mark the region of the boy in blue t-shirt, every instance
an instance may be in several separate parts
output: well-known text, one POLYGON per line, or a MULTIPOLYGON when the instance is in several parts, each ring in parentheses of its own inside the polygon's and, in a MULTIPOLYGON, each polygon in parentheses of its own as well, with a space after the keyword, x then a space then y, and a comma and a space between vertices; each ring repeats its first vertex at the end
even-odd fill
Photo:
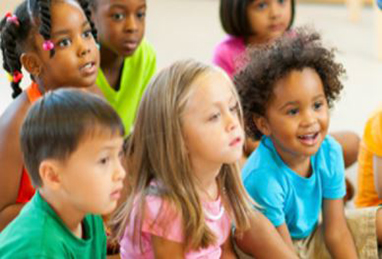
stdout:
POLYGON ((120 156, 123 142, 124 130, 121 120, 115 111, 106 102, 92 94, 80 90, 70 89, 61 89, 47 94, 33 105, 23 123, 21 130, 21 149, 28 172, 37 191, 33 198, 22 210, 18 216, 0 233, 0 254, 2 259, 11 258, 106 258, 106 238, 102 217, 91 214, 107 214, 113 211, 117 205, 117 201, 121 194, 125 172, 121 165, 120 156))
POLYGON ((333 51, 322 46, 319 34, 305 29, 297 29, 294 35, 287 35, 279 39, 272 45, 261 47, 250 52, 248 57, 249 63, 234 79, 242 100, 247 133, 256 139, 261 139, 260 145, 249 158, 243 170, 242 178, 249 195, 261 205, 261 210, 273 224, 287 245, 302 258, 378 258, 378 246, 377 241, 382 240, 382 218, 377 208, 353 211, 345 217, 343 199, 346 192, 345 187, 344 164, 340 145, 331 137, 327 135, 329 124, 329 109, 338 97, 343 86, 339 79, 344 72, 342 65, 335 62, 333 51), (322 209, 322 224, 318 221, 322 209))

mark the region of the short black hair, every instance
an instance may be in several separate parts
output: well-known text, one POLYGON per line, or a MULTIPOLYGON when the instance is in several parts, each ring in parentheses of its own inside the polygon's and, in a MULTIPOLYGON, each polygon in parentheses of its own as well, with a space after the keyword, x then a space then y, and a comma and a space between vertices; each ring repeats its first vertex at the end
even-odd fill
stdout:
MULTIPOLYGON (((51 5, 57 2, 62 2, 65 0, 24 0, 15 10, 14 15, 17 17, 18 23, 11 22, 7 22, 7 16, 0 21, 0 45, 3 57, 3 67, 8 73, 12 75, 16 72, 22 73, 21 72, 22 65, 20 59, 22 53, 26 51, 28 46, 34 46, 31 40, 31 33, 35 31, 40 33, 45 40, 49 40, 51 37, 51 5), (38 28, 33 27, 38 26, 38 28)), ((80 5, 91 27, 92 33, 95 39, 97 39, 97 31, 91 17, 91 13, 88 0, 73 0, 80 5)), ((16 82, 11 82, 11 86, 13 90, 12 97, 15 98, 22 92, 20 85, 20 81, 16 82)), ((51 49, 50 56, 54 56, 54 49, 51 49)))
MULTIPOLYGON (((248 20, 247 14, 247 10, 249 5, 256 0, 220 0, 220 18, 223 29, 227 34, 238 37, 242 37, 246 38, 252 35, 253 33, 248 20)), ((290 22, 288 26, 288 30, 292 25, 294 20, 295 10, 295 0, 291 0, 291 13, 292 11, 290 22)))
POLYGON ((253 120, 254 117, 265 116, 266 110, 273 93, 274 88, 277 82, 294 70, 302 71, 305 68, 311 68, 315 70, 322 81, 326 98, 330 109, 343 88, 340 78, 346 72, 342 65, 334 61, 334 49, 325 48, 322 44, 320 34, 309 28, 299 28, 293 33, 284 35, 273 43, 259 46, 248 50, 248 62, 247 66, 237 73, 234 78, 234 82, 238 90, 242 103, 246 130, 247 134, 255 139, 260 139, 263 134, 256 126, 253 120))
POLYGON ((72 88, 67 88, 49 92, 32 105, 22 125, 20 137, 21 147, 25 165, 28 172, 35 187, 42 187, 42 182, 39 173, 39 167, 42 161, 48 159, 56 159, 64 161, 77 149, 81 141, 90 134, 107 132, 124 136, 124 127, 120 118, 113 108, 104 100, 93 94, 80 90, 72 88))

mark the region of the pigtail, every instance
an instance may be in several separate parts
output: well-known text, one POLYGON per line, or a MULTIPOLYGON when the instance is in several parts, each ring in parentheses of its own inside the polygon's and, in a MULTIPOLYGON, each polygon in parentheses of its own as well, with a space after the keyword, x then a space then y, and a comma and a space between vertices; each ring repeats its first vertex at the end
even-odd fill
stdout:
POLYGON ((93 21, 92 22, 91 13, 91 8, 90 4, 88 0, 78 0, 79 3, 84 12, 87 19, 91 27, 91 31, 93 36, 95 40, 96 42, 97 40, 97 30, 93 21))
MULTIPOLYGON (((7 16, 1 21, 0 26, 1 36, 0 41, 0 45, 3 57, 3 67, 8 73, 10 78, 11 86, 13 91, 12 98, 16 98, 22 91, 20 84, 22 77, 21 70, 22 66, 20 60, 20 56, 21 54, 17 46, 19 32, 19 28, 21 25, 19 21, 15 22, 10 21, 7 16)), ((15 19, 17 19, 15 15, 15 19)))
POLYGON ((51 36, 51 16, 50 12, 51 0, 37 0, 38 12, 39 10, 40 25, 39 32, 43 37, 45 39, 44 46, 43 46, 45 50, 49 50, 50 52, 50 57, 52 57, 55 53, 55 51, 53 45, 50 40, 51 36))

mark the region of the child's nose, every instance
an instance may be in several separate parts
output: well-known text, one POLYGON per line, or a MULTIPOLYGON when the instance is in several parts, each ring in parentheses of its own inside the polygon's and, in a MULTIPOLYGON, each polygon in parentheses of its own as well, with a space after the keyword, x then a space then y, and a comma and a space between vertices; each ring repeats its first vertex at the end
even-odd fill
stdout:
POLYGON ((226 126, 228 131, 234 130, 238 125, 239 124, 237 116, 236 116, 232 114, 228 114, 226 118, 226 126))
POLYGON ((89 44, 85 43, 84 41, 80 41, 78 51, 78 56, 80 56, 80 57, 84 56, 90 52, 90 48, 89 44))
POLYGON ((131 15, 127 16, 125 24, 125 31, 130 32, 135 32, 137 29, 137 21, 135 16, 134 15, 131 15))
POLYGON ((273 1, 271 5, 270 6, 270 14, 271 18, 276 18, 280 16, 280 12, 282 7, 280 5, 278 1, 273 1))
POLYGON ((126 172, 120 160, 119 159, 116 163, 116 166, 114 172, 113 178, 115 178, 112 180, 116 181, 123 180, 125 178, 126 174, 126 172))

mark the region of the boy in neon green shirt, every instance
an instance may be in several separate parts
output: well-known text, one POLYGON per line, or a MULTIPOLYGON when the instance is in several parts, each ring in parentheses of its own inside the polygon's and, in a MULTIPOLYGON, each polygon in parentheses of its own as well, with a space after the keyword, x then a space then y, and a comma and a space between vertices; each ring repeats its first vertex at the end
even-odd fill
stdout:
POLYGON ((156 55, 154 49, 147 41, 143 39, 145 28, 146 0, 91 0, 95 23, 98 30, 98 38, 100 45, 101 62, 98 76, 96 84, 97 84, 109 102, 115 109, 120 116, 125 127, 126 135, 131 132, 136 113, 139 103, 148 83, 155 72, 156 68, 156 55))

